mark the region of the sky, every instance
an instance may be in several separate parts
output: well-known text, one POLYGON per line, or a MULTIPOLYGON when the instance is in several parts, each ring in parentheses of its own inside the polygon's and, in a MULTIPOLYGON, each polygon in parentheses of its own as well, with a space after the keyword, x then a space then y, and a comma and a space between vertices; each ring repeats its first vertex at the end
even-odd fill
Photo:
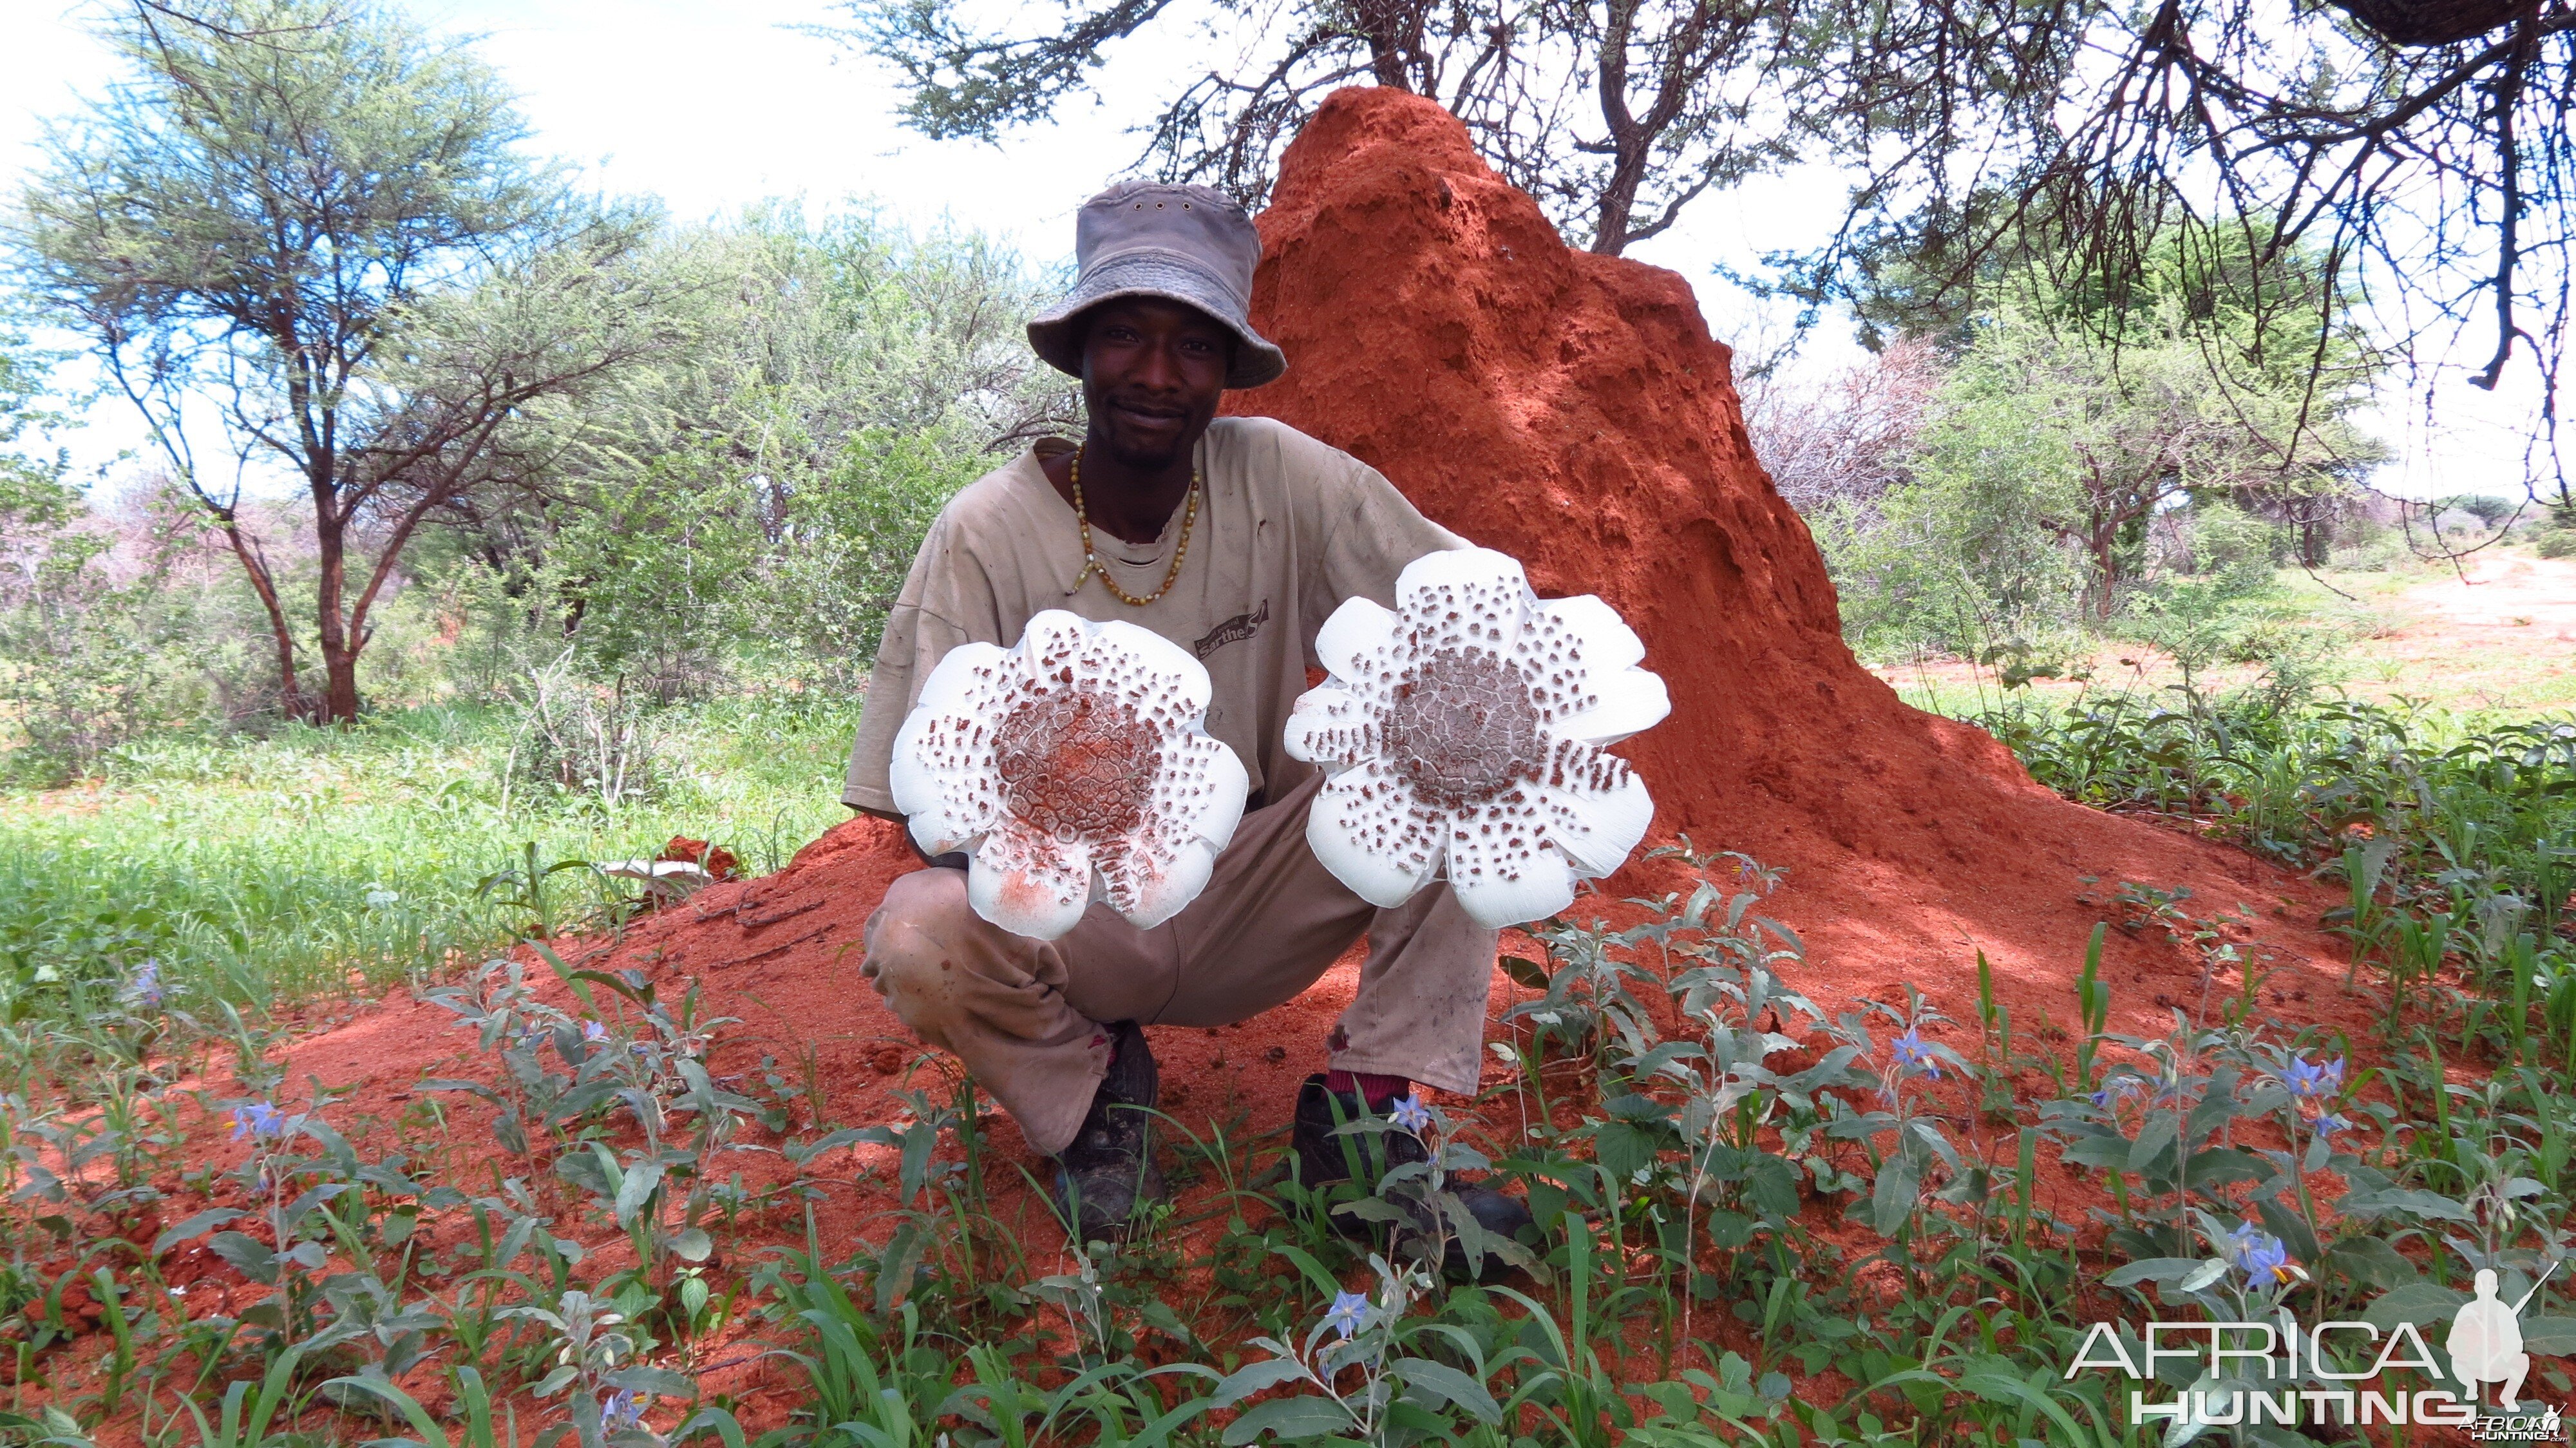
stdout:
MULTIPOLYGON (((864 203, 917 228, 949 223, 990 232, 1042 267, 1068 262, 1075 208, 1135 159, 1140 143, 1126 131, 1192 62, 1183 26, 1172 40, 1132 42, 1100 73, 1095 95, 1071 102, 1054 123, 1013 132, 1001 144, 929 141, 899 126, 896 88, 874 63, 793 27, 833 20, 826 0, 409 0, 416 17, 454 32, 478 34, 477 50, 517 92, 537 150, 575 162, 601 191, 658 197, 684 220, 728 215, 767 197, 803 197, 810 210, 864 203)), ((1843 190, 1834 172, 1812 170, 1762 178, 1700 201, 1681 225, 1629 253, 1689 278, 1721 340, 1758 325, 1758 304, 1713 273, 1719 263, 1747 267, 1765 250, 1814 245, 1835 220, 1843 190)), ((2376 425, 2401 456, 2375 481, 2402 495, 2519 491, 2523 422, 2538 394, 2532 369, 2524 365, 2497 397, 2474 391, 2450 373, 2436 379, 2429 424, 2422 397, 2393 387, 2376 425)), ((112 56, 83 28, 89 7, 57 0, 0 0, 0 196, 16 193, 45 118, 71 114, 114 73, 112 56)), ((93 409, 87 426, 61 438, 87 474, 115 479, 118 451, 141 445, 140 427, 120 404, 93 409)), ((1801 365, 1832 368, 1858 356, 1847 328, 1829 321, 1807 344, 1801 365)))

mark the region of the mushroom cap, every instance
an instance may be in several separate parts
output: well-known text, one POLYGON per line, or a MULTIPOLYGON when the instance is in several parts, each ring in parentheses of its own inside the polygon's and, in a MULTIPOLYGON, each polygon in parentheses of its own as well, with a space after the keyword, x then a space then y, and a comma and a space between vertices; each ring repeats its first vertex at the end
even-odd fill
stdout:
POLYGON ((1088 621, 1061 609, 1032 616, 1015 647, 972 642, 953 649, 935 666, 895 741, 889 784, 914 839, 927 854, 969 851, 968 901, 982 918, 1022 936, 1054 940, 1070 930, 1093 901, 1102 901, 1140 929, 1162 924, 1196 897, 1239 822, 1248 790, 1248 774, 1227 745, 1204 732, 1212 688, 1205 668, 1180 647, 1133 623, 1088 621))
POLYGON ((1492 549, 1470 548, 1432 553, 1407 565, 1398 579, 1394 611, 1360 597, 1342 603, 1319 632, 1316 651, 1331 677, 1296 701, 1283 743, 1291 756, 1323 765, 1331 774, 1308 817, 1308 840, 1317 857, 1354 893, 1385 908, 1399 904, 1435 879, 1445 878, 1471 916, 1494 928, 1544 918, 1570 904, 1576 880, 1606 876, 1622 864, 1652 823, 1652 798, 1628 764, 1602 750, 1664 719, 1671 707, 1662 679, 1639 666, 1644 646, 1610 606, 1594 596, 1539 601, 1518 562, 1492 549))

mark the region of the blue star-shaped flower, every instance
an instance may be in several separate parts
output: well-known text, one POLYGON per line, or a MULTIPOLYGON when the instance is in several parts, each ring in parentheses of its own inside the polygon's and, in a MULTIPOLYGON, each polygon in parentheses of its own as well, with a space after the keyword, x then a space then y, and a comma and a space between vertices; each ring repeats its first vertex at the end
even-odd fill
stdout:
POLYGON ((2290 1279, 2286 1247, 2278 1238, 2263 1232, 2247 1220, 2229 1238, 2234 1266, 2246 1274, 2248 1286, 2265 1286, 2290 1279))
POLYGON ((1429 1127, 1433 1119, 1431 1111, 1417 1091, 1394 1102, 1391 1112, 1393 1120, 1406 1130, 1417 1134, 1429 1127))
POLYGON ((275 1105, 265 1102, 255 1102, 238 1107, 231 1113, 233 1124, 232 1139, 238 1141, 248 1139, 259 1145, 273 1144, 284 1137, 286 1126, 284 1114, 275 1105))
POLYGON ((645 1405, 644 1396, 639 1392, 617 1389, 601 1405, 600 1431, 604 1435, 630 1430, 640 1425, 645 1405))
POLYGON ((1364 1294, 1351 1292, 1339 1292, 1324 1317, 1324 1325, 1334 1330, 1341 1340, 1347 1341, 1360 1330, 1370 1306, 1368 1298, 1364 1294))
POLYGON ((2098 1108, 2110 1109, 2117 1101, 2124 1101, 2139 1094, 2144 1089, 2134 1077, 2122 1077, 2108 1083, 2102 1088, 2090 1094, 2090 1099, 2098 1108))
POLYGON ((160 979, 160 964, 157 959, 146 959, 140 965, 131 981, 121 995, 126 1004, 155 1010, 163 1004, 164 994, 160 979))
POLYGON ((1917 1066, 1929 1079, 1942 1080, 1942 1073, 1931 1047, 1921 1039, 1919 1027, 1910 1027, 1905 1033, 1895 1038, 1891 1044, 1897 1063, 1902 1066, 1917 1066))
POLYGON ((2283 1081, 2293 1098, 2299 1100, 2324 1099, 2339 1092, 2344 1078, 2346 1061, 2340 1056, 2322 1063, 2312 1063, 2302 1056, 2291 1058, 2284 1067, 2283 1081))

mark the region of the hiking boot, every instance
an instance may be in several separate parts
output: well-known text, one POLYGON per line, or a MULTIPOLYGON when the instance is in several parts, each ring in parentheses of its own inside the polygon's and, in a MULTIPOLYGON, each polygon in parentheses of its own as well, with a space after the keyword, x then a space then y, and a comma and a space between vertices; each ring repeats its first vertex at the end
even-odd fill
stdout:
MULTIPOLYGON (((1403 1130, 1333 1134, 1339 1126, 1372 1114, 1359 1092, 1331 1092, 1320 1072, 1304 1081, 1296 1103, 1292 1139, 1300 1179, 1307 1188, 1319 1191, 1336 1183, 1357 1180, 1373 1194, 1384 1176, 1397 1168, 1428 1160, 1428 1148, 1420 1138, 1403 1130)), ((1448 1188, 1487 1234, 1518 1243, 1521 1229, 1532 1225, 1534 1220, 1525 1203, 1492 1188, 1451 1178, 1448 1188)), ((1411 1227, 1397 1232, 1399 1247, 1434 1231, 1430 1207, 1414 1197, 1401 1195, 1390 1201, 1413 1219, 1411 1227)), ((1471 1275, 1463 1247, 1453 1234, 1444 1249, 1443 1270, 1460 1279, 1471 1275)), ((1329 1215, 1335 1229, 1347 1235, 1365 1235, 1368 1222, 1343 1211, 1329 1215)), ((1492 1281, 1509 1270, 1507 1263, 1488 1253, 1473 1275, 1480 1281, 1492 1281)))
POLYGON ((1132 1020, 1105 1025, 1112 1040, 1112 1059, 1073 1142, 1057 1155, 1056 1200, 1061 1213, 1083 1243, 1123 1238, 1149 1209, 1167 1199, 1164 1180, 1152 1157, 1149 1122, 1158 1098, 1158 1071, 1141 1029, 1132 1020))

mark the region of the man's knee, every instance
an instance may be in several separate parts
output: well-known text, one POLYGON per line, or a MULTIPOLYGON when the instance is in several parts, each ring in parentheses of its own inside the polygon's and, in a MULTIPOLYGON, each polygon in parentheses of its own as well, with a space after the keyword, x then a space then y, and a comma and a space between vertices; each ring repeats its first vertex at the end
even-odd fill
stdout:
POLYGON ((963 871, 932 867, 897 877, 864 927, 864 975, 900 1014, 910 1015, 906 1005, 924 1002, 941 972, 956 970, 956 944, 972 917, 963 871))

